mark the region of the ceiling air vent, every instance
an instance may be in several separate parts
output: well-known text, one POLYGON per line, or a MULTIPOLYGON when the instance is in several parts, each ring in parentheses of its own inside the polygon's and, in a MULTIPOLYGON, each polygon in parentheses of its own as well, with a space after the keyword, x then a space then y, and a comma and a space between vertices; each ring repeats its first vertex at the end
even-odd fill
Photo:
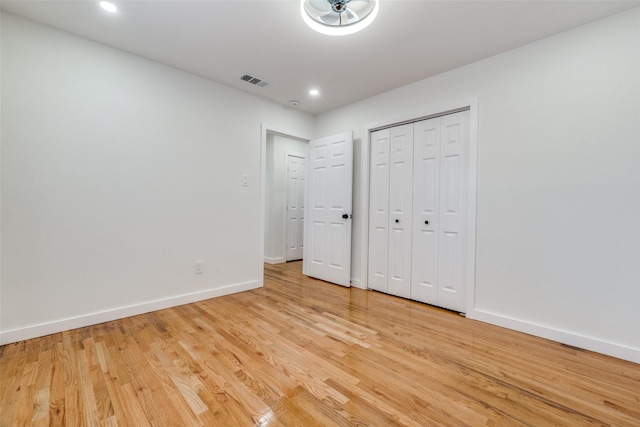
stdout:
POLYGON ((244 81, 262 88, 267 87, 270 83, 253 76, 246 74, 241 77, 242 78, 240 79, 244 81))

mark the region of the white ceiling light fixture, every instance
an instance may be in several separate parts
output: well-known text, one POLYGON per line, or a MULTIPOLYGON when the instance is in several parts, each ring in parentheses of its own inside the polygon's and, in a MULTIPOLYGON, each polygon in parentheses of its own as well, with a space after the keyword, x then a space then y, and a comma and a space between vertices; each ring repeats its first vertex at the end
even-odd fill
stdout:
POLYGON ((313 96, 315 96, 319 95, 319 90, 315 89, 311 89, 310 91, 309 89, 309 94, 313 96))
POLYGON ((103 9, 109 12, 113 13, 117 12, 118 9, 117 8, 113 3, 106 1, 100 1, 99 4, 103 9))
POLYGON ((306 24, 313 29, 323 34, 335 36, 347 35, 355 33, 367 27, 374 20, 378 13, 379 7, 379 0, 301 0, 301 15, 306 24))

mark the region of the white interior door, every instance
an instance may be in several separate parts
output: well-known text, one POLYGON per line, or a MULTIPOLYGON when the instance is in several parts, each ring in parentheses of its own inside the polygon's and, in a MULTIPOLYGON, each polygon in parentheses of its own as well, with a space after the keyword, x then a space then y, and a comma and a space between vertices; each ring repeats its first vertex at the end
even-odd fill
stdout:
POLYGON ((390 128, 379 130, 371 133, 370 203, 369 216, 369 242, 368 287, 383 292, 388 292, 388 269, 389 237, 389 168, 390 128))
POLYGON ((412 247, 412 282, 411 297, 416 300, 437 305, 438 287, 438 224, 440 153, 440 117, 414 123, 414 197, 413 202, 414 216, 414 231, 412 247))
POLYGON ((407 298, 411 297, 411 255, 412 233, 413 137, 413 123, 375 131, 371 135, 370 218, 369 239, 369 288, 407 298))
POLYGON ((352 134, 350 132, 342 134, 310 141, 309 148, 307 173, 307 201, 305 205, 305 223, 303 269, 304 274, 339 285, 350 286, 351 264, 351 230, 353 163, 353 149, 352 134))
POLYGON ((440 154, 440 163, 439 228, 438 305, 449 309, 461 311, 465 311, 465 288, 464 284, 465 272, 465 243, 467 239, 466 224, 467 207, 465 202, 466 198, 466 159, 469 141, 468 122, 469 112, 465 111, 441 117, 440 154))
POLYGON ((411 293, 411 269, 412 219, 413 154, 413 123, 390 128, 389 179, 389 267, 388 293, 409 299, 411 293))
POLYGON ((465 311, 465 244, 467 237, 465 222, 467 212, 466 203, 466 154, 468 150, 468 110, 415 123, 413 202, 414 232, 412 247, 412 275, 411 298, 420 301, 459 311, 465 311))
POLYGON ((306 161, 304 157, 288 154, 286 165, 287 177, 286 240, 285 257, 286 261, 299 260, 303 258, 304 213, 304 198, 306 161))

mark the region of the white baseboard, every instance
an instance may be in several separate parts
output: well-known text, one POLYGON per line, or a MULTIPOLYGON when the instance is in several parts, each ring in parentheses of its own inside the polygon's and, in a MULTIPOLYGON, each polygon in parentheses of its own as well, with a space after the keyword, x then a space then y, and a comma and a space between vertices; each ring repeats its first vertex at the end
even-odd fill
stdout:
POLYGON ((353 279, 352 277, 351 282, 351 286, 356 288, 363 289, 368 289, 364 285, 361 279, 353 279))
POLYGON ((29 326, 22 328, 0 332, 0 345, 7 344, 24 340, 48 335, 68 330, 97 324, 132 316, 181 305, 245 291, 262 287, 257 280, 241 283, 167 298, 88 314, 29 326))
POLYGON ((514 330, 580 348, 611 356, 636 363, 640 363, 640 349, 630 347, 601 340, 594 338, 576 334, 571 332, 552 328, 492 313, 479 310, 473 310, 465 314, 467 318, 484 322, 514 330))
POLYGON ((264 262, 270 264, 274 264, 285 263, 286 261, 287 260, 283 257, 271 258, 273 257, 266 257, 265 255, 264 260, 264 262))

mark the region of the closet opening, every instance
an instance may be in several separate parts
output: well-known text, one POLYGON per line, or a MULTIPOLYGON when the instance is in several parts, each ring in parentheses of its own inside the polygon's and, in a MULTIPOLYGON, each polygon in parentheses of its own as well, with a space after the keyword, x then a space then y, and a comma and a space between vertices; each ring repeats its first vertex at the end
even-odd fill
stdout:
POLYGON ((417 119, 393 121, 391 125, 372 126, 368 127, 368 223, 366 231, 367 288, 465 313, 472 307, 475 278, 475 199, 477 128, 477 111, 471 104, 460 108, 442 109, 439 113, 419 115, 417 119))

